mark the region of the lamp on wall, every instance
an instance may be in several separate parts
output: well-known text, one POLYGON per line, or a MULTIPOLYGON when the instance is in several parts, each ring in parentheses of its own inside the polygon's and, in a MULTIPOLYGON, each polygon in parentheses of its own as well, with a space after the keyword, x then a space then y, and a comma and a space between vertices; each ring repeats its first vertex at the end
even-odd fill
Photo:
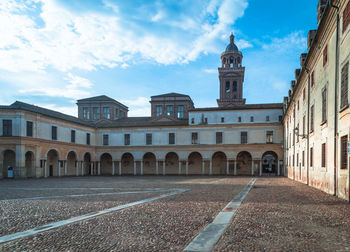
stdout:
POLYGON ((303 135, 299 135, 299 128, 297 127, 295 128, 294 129, 294 134, 297 136, 304 138, 306 138, 306 135, 302 134, 303 135))

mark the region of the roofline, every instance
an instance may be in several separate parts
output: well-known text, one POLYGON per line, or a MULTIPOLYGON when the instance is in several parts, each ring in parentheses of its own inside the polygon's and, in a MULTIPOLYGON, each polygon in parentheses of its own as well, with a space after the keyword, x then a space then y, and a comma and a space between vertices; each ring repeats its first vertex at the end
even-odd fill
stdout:
POLYGON ((190 112, 205 111, 221 111, 240 110, 249 110, 260 109, 258 110, 265 109, 283 109, 283 103, 269 103, 265 104, 253 104, 239 105, 232 107, 221 107, 223 108, 217 107, 199 108, 187 110, 190 112), (263 106, 268 106, 266 107, 261 107, 263 106))

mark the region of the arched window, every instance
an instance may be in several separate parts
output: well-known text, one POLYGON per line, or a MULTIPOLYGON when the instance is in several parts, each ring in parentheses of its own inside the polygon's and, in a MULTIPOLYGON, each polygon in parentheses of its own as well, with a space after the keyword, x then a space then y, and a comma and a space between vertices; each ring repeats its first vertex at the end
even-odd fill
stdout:
POLYGON ((232 92, 236 92, 237 90, 237 81, 233 81, 232 92))
POLYGON ((226 81, 225 90, 226 93, 229 93, 230 91, 230 82, 228 81, 226 81))
POLYGON ((234 62, 233 59, 232 55, 230 58, 230 64, 234 62))

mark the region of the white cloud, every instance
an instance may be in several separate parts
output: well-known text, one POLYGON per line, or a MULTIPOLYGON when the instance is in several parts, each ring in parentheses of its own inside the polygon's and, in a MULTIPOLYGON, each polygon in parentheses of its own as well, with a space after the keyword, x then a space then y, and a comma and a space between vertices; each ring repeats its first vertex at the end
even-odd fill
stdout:
POLYGON ((148 107, 132 109, 128 112, 128 116, 132 117, 145 116, 149 116, 147 117, 151 116, 151 110, 150 106, 148 107))
POLYGON ((216 69, 204 69, 203 71, 209 74, 217 74, 218 72, 218 70, 216 69))
POLYGON ((151 104, 149 102, 150 98, 144 97, 137 97, 135 101, 135 99, 131 100, 121 100, 122 103, 128 106, 147 106, 151 104))
POLYGON ((66 114, 71 115, 77 117, 78 113, 78 111, 77 106, 58 106, 55 104, 49 104, 39 103, 34 105, 42 107, 49 109, 66 114))
POLYGON ((273 38, 270 43, 264 44, 263 45, 263 49, 272 51, 276 54, 277 53, 284 53, 293 49, 292 53, 295 54, 295 50, 303 51, 305 49, 306 43, 306 38, 301 31, 295 31, 297 32, 293 32, 282 38, 273 38))
POLYGON ((156 22, 164 18, 165 17, 165 13, 163 11, 159 10, 156 14, 157 15, 152 16, 151 20, 153 21, 151 22, 156 22))
POLYGON ((129 107, 129 111, 128 115, 131 116, 150 116, 151 114, 151 106, 149 102, 150 98, 144 97, 137 97, 136 100, 121 100, 119 101, 129 107))

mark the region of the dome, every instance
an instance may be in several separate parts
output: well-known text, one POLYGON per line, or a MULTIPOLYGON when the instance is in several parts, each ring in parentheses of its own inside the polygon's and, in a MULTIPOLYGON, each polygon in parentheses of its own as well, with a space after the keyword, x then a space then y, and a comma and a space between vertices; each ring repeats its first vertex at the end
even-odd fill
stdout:
POLYGON ((230 36, 230 43, 226 48, 225 53, 238 52, 239 52, 238 47, 235 45, 234 40, 234 36, 232 33, 230 36))

